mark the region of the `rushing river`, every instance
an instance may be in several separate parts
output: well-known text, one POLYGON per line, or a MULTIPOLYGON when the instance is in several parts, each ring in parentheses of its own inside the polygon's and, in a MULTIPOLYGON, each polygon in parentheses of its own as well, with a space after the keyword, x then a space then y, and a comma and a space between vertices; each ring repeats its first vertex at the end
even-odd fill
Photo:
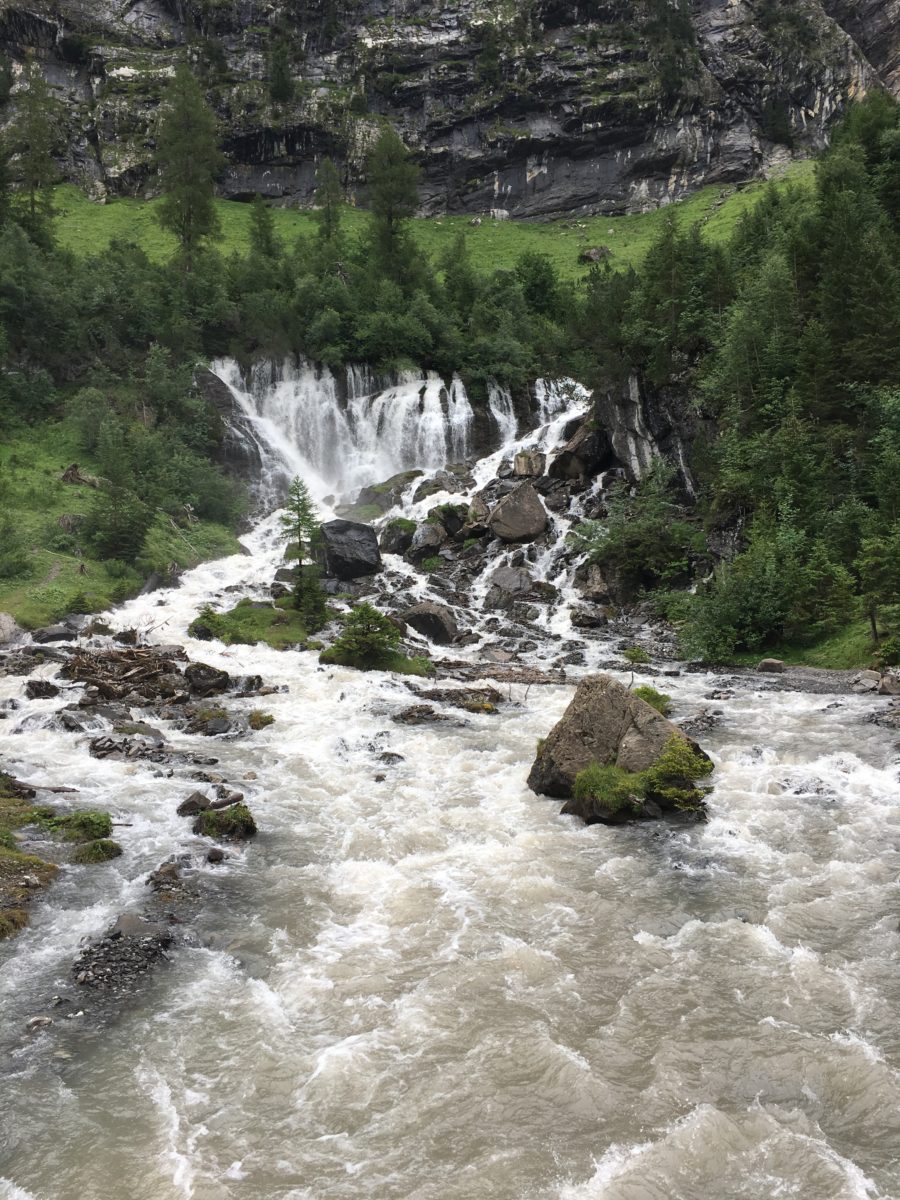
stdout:
MULTIPOLYGON (((125 855, 106 866, 67 871, 33 909, 30 929, 0 949, 4 1058, 0 1086, 0 1195, 6 1200, 602 1200, 839 1200, 900 1197, 899 775, 892 735, 865 719, 882 700, 737 689, 703 743, 717 762, 709 823, 699 826, 585 827, 524 786, 535 747, 569 703, 573 686, 509 686, 499 715, 465 715, 466 725, 407 727, 390 719, 411 697, 402 678, 319 667, 314 655, 191 641, 185 629, 202 604, 262 590, 282 558, 277 521, 268 517, 245 539, 251 552, 194 569, 178 587, 128 602, 109 619, 234 673, 256 673, 286 690, 265 699, 276 723, 240 742, 167 734, 172 746, 216 754, 220 772, 244 790, 262 834, 223 867, 209 867, 175 807, 194 787, 185 773, 87 756, 86 738, 51 730, 44 717, 79 693, 26 704, 0 727, 0 758, 21 778, 79 788, 78 804, 112 811, 125 855), (110 1023, 75 1017, 27 1038, 24 1023, 60 993, 78 999, 68 970, 82 937, 99 933, 123 910, 141 907, 147 874, 168 856, 192 851, 205 888, 196 946, 179 949, 110 1023), (404 758, 385 768, 385 751, 404 758)), ((679 719, 696 713, 718 680, 689 673, 665 681, 679 719)), ((22 678, 0 678, 0 698, 22 698, 22 678)), ((395 559, 396 577, 426 595, 426 584, 395 559)), ((588 660, 610 649, 587 641, 588 660)))

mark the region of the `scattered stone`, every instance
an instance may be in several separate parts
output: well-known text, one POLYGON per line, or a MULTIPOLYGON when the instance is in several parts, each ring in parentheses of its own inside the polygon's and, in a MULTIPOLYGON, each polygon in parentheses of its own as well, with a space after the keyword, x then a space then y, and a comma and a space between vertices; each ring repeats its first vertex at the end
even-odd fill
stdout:
POLYGON ((202 792, 195 791, 178 805, 176 812, 180 816, 195 816, 210 807, 211 803, 210 799, 202 792))
POLYGON ((60 691, 59 687, 46 680, 33 679, 26 682, 25 689, 26 697, 31 700, 40 699, 47 699, 55 697, 59 695, 60 691))
POLYGON ((113 991, 129 990, 137 979, 166 957, 166 952, 173 942, 171 931, 161 925, 126 913, 118 919, 107 933, 81 950, 73 965, 72 972, 76 983, 82 986, 113 991))
POLYGON ((425 704, 411 706, 394 715, 393 720, 398 723, 409 725, 417 725, 444 722, 449 720, 448 716, 436 712, 432 706, 425 704))

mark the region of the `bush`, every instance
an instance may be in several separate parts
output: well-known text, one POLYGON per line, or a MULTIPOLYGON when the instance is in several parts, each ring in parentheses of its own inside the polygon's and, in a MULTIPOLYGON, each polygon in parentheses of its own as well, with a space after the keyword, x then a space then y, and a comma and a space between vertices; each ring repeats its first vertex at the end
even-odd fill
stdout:
POLYGON ((631 805, 635 811, 639 811, 644 792, 643 781, 641 775, 627 772, 621 768, 614 766, 604 766, 594 762, 577 774, 574 785, 574 797, 580 801, 593 800, 604 807, 611 813, 618 813, 627 805, 631 805))
POLYGON ((575 799, 581 802, 592 801, 601 806, 611 815, 620 813, 629 805, 635 814, 640 813, 644 801, 651 801, 664 810, 695 812, 702 810, 705 790, 697 787, 695 781, 707 777, 714 769, 711 761, 680 734, 672 734, 655 764, 643 772, 631 773, 613 765, 604 765, 594 762, 577 774, 573 788, 575 799))
POLYGON ((658 691, 654 687, 647 685, 642 685, 633 689, 634 694, 649 704, 664 716, 668 715, 671 709, 671 697, 658 691))
POLYGON ((363 669, 387 669, 386 664, 392 661, 396 655, 401 636, 400 631, 387 617, 367 602, 356 606, 343 619, 344 630, 332 646, 333 657, 326 660, 323 656, 322 661, 330 661, 363 669))
POLYGON ((650 663, 650 656, 644 648, 635 645, 626 648, 622 653, 623 657, 632 665, 642 665, 650 663))
POLYGON ((252 710, 249 716, 248 722, 251 730, 258 731, 274 723, 275 718, 271 715, 260 710, 252 710))

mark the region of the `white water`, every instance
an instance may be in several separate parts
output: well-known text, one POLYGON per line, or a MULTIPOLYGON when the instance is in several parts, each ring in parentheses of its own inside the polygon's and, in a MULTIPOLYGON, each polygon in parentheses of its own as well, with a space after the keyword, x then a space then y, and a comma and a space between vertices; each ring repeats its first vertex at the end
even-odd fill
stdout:
MULTIPOLYGON (((262 592, 282 554, 274 516, 246 538, 252 553, 197 568, 177 588, 131 601, 110 618, 237 674, 255 672, 289 690, 264 700, 276 724, 238 743, 169 735, 172 745, 217 754, 222 775, 245 790, 263 832, 223 870, 208 867, 175 806, 195 785, 179 770, 167 779, 146 766, 89 759, 83 739, 34 727, 33 713, 50 712, 79 694, 32 703, 0 727, 0 759, 22 778, 80 787, 79 803, 112 809, 126 854, 109 866, 65 871, 18 940, 1 948, 0 1001, 7 1054, 0 1109, 0 1196, 8 1200, 226 1200, 729 1200, 889 1198, 900 1196, 900 1088, 897 761, 890 734, 865 721, 877 700, 736 690, 719 727, 702 739, 718 764, 709 824, 696 827, 585 828, 524 787, 534 748, 570 700, 572 687, 512 688, 500 716, 467 715, 465 728, 405 727, 389 719, 412 699, 401 678, 319 668, 313 655, 192 642, 185 629, 201 604, 262 592), (143 899, 145 875, 166 855, 192 851, 209 892, 198 924, 207 946, 180 951, 108 1028, 73 1019, 29 1040, 21 1030, 55 993, 77 994, 66 973, 79 941, 143 899), (395 768, 380 762, 385 750, 405 756, 395 768)), ((694 714, 717 679, 689 674, 666 681, 678 719, 694 714)), ((585 398, 575 395, 568 410, 554 399, 537 442, 550 448, 585 398)), ((282 451, 322 466, 321 488, 335 489, 324 438, 282 451)), ((564 583, 562 562, 546 551, 532 568, 564 583)), ((559 606, 548 614, 548 627, 577 642, 559 606)), ((474 472, 482 482, 515 447, 510 443, 474 472)), ((0 677, 0 697, 22 697, 23 679, 0 677)), ((530 660, 554 657, 562 643, 548 638, 530 660)), ((397 586, 407 587, 412 569, 392 561, 397 586)), ((589 662, 610 651, 598 641, 583 643, 589 662)))

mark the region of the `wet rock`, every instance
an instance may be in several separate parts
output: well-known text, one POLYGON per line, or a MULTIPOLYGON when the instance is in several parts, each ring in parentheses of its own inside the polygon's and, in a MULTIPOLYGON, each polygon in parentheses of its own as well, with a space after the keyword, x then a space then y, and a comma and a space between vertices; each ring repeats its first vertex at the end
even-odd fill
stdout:
POLYGON ((444 529, 449 537, 453 537, 461 532, 465 526, 468 515, 468 505, 448 504, 437 505, 428 512, 428 522, 438 522, 444 529))
POLYGON ((852 691, 859 694, 872 693, 877 693, 881 685, 882 678, 880 672, 869 670, 864 670, 853 676, 850 682, 852 691))
POLYGON ((185 668, 184 676, 193 694, 203 697, 224 692, 231 686, 231 678, 228 672, 200 662, 192 662, 185 668))
POLYGON ((209 808, 211 804, 210 798, 200 791, 195 791, 178 805, 176 812, 180 816, 194 816, 209 808))
POLYGON ((394 752, 386 751, 379 754, 378 760, 388 766, 394 766, 405 761, 404 756, 394 752))
POLYGON ((370 525, 339 519, 324 523, 321 527, 322 543, 322 553, 327 574, 341 580, 352 580, 360 577, 379 573, 383 568, 376 533, 370 525))
POLYGON ((774 673, 783 673, 785 669, 784 661, 773 658, 764 658, 758 664, 756 669, 761 672, 774 673))
POLYGON ((97 759, 118 758, 132 760, 143 760, 159 763, 168 762, 168 753, 157 742, 141 738, 116 738, 108 736, 99 736, 89 742, 89 753, 97 759))
POLYGON ((680 727, 683 733, 693 736, 709 732, 720 724, 722 719, 721 710, 704 709, 692 717, 681 722, 680 727))
POLYGON ((544 473, 546 462, 546 454, 534 449, 519 451, 514 457, 512 465, 512 472, 515 477, 526 478, 541 477, 544 473))
POLYGON ((10 613, 0 612, 0 646, 7 646, 19 639, 23 634, 22 630, 10 613))
MULTIPOLYGON (((397 474, 380 484, 365 487, 361 489, 352 507, 356 510, 373 506, 377 508, 383 513, 387 512, 401 501, 403 494, 412 483, 423 475, 422 470, 411 470, 397 474)), ((353 515, 338 510, 341 516, 353 515)))
POLYGON ((628 772, 643 772, 655 762, 672 736, 684 736, 677 726, 665 718, 655 709, 608 675, 594 675, 583 679, 563 716, 542 744, 528 777, 528 786, 537 794, 570 799, 577 774, 593 763, 615 765, 628 772))
POLYGON ((592 422, 586 420, 555 457, 549 466, 548 473, 551 478, 562 479, 584 479, 613 464, 614 460, 613 450, 608 437, 603 429, 594 426, 592 422))
POLYGON ((468 468, 464 465, 457 464, 441 470, 437 471, 433 477, 424 481, 416 490, 413 496, 413 501, 417 503, 434 495, 444 492, 455 494, 462 494, 468 492, 475 486, 475 482, 468 468))
POLYGON ((193 827, 193 832, 198 835, 224 840, 246 840, 255 836, 259 830, 249 809, 243 804, 233 804, 218 810, 205 810, 198 815, 193 827))
POLYGON ((218 708, 201 710, 192 717, 185 726, 186 733, 210 737, 225 735, 233 731, 234 726, 232 721, 224 710, 218 708))
POLYGON ((900 695, 900 677, 891 673, 885 673, 881 679, 878 691, 879 695, 888 696, 896 696, 900 695))
POLYGON ((81 986, 116 991, 130 990, 138 979, 167 957, 166 953, 173 941, 173 934, 164 926, 127 913, 120 917, 104 936, 82 949, 73 965, 72 972, 76 982, 81 986))
POLYGON ((577 568, 574 577, 574 586, 584 600, 599 604, 609 604, 611 599, 609 585, 600 567, 596 564, 584 563, 577 568))
POLYGON ((281 567, 276 570, 273 578, 275 584, 284 584, 290 589, 296 584, 297 578, 297 567, 281 567))
POLYGON ((69 641, 76 635, 77 631, 65 623, 57 623, 32 632, 32 639, 35 643, 42 644, 56 642, 69 641))
POLYGON ((440 644, 452 644, 459 632, 452 610, 442 604, 431 602, 424 602, 402 612, 402 620, 431 641, 440 644))
POLYGON ((415 522, 404 518, 397 518, 388 522, 382 531, 379 541, 379 545, 382 553, 404 555, 410 548, 416 528, 415 522))
POLYGON ((499 502, 490 515, 488 523, 492 533, 505 542, 532 541, 546 530, 549 520, 548 515, 538 494, 530 482, 526 482, 519 485, 499 502))
POLYGON ((29 680, 25 686, 25 695, 29 700, 54 698, 59 695, 60 689, 52 683, 46 680, 29 680))
POLYGON ((447 540, 447 531, 439 521, 428 521, 418 526, 413 536, 406 556, 409 561, 416 564, 420 563, 429 558, 434 557, 447 540))
POLYGON ((601 610, 575 609, 570 612, 571 625, 575 628, 585 630, 593 630, 603 628, 608 625, 608 618, 601 610))
POLYGON ((423 704, 411 706, 394 715, 393 720, 398 723, 408 725, 418 725, 445 722, 449 720, 447 716, 437 712, 431 705, 423 704))
POLYGON ((225 860, 226 856, 224 850, 220 847, 214 846, 209 849, 206 856, 206 861, 212 865, 220 864, 225 860))
POLYGON ((498 710, 497 706, 503 701, 503 695, 494 687, 468 688, 442 688, 422 689, 410 684, 411 690, 422 700, 447 704, 471 713, 484 714, 495 714, 498 710))
POLYGON ((484 604, 484 608, 501 610, 510 608, 517 598, 532 591, 534 581, 527 570, 506 565, 501 565, 489 576, 489 585, 484 604))
POLYGON ((146 882, 155 892, 162 891, 169 891, 179 886, 182 880, 181 869, 175 861, 166 861, 150 874, 146 882))
POLYGON ((483 654, 484 659, 491 663, 504 664, 515 662, 516 657, 515 653, 507 650, 501 646, 491 645, 484 647, 483 654))

